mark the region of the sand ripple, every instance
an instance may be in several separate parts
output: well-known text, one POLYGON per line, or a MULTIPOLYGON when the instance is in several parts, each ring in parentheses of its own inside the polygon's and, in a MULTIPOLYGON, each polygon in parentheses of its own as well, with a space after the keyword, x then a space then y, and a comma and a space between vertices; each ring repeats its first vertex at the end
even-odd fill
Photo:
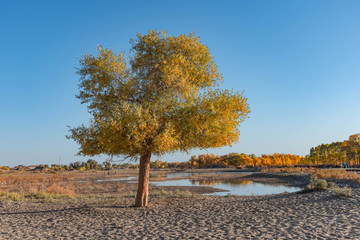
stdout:
POLYGON ((75 204, 68 206, 57 203, 0 203, 0 239, 360 239, 360 213, 359 209, 360 189, 353 189, 353 198, 339 198, 329 191, 304 194, 287 193, 278 195, 246 197, 219 197, 213 196, 204 198, 178 199, 172 199, 165 202, 154 204, 147 208, 133 208, 126 206, 110 206, 104 203, 95 205, 75 204))

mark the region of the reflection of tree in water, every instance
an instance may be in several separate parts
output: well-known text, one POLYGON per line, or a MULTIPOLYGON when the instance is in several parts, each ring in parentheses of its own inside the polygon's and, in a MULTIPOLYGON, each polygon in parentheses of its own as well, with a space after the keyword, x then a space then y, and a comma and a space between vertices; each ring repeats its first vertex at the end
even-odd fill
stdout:
POLYGON ((227 184, 231 186, 246 185, 251 183, 253 182, 249 180, 235 179, 214 179, 208 180, 210 179, 205 179, 193 180, 194 179, 190 180, 193 185, 198 185, 196 184, 208 186, 213 186, 220 183, 225 184, 227 184))
POLYGON ((149 178, 167 178, 167 175, 165 174, 151 174, 150 173, 149 178))

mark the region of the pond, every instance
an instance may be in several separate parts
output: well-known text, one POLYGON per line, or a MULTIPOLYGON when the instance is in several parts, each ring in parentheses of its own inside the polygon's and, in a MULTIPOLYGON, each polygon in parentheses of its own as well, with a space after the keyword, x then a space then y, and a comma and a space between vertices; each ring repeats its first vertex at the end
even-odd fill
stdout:
POLYGON ((226 191, 221 191, 208 194, 204 195, 222 195, 222 196, 230 194, 235 195, 247 195, 245 196, 254 195, 260 195, 277 194, 287 192, 295 192, 301 190, 301 188, 295 187, 286 186, 281 184, 276 184, 258 183, 248 180, 229 179, 227 180, 198 180, 182 179, 177 180, 172 180, 157 182, 151 182, 151 184, 158 186, 204 186, 211 187, 226 191))
MULTIPOLYGON (((177 172, 173 173, 154 174, 150 174, 150 180, 156 178, 156 179, 163 178, 181 178, 194 176, 204 174, 238 174, 245 173, 249 174, 254 172, 177 172)), ((138 177, 136 176, 132 176, 128 177, 120 178, 104 179, 100 179, 96 181, 98 182, 111 181, 130 181, 132 182, 138 179, 138 177)))
MULTIPOLYGON (((235 195, 260 195, 277 194, 287 192, 296 192, 302 189, 298 187, 293 187, 284 185, 280 183, 279 184, 259 183, 247 180, 237 179, 218 179, 204 180, 182 179, 184 178, 204 174, 248 174, 253 172, 179 172, 177 173, 170 173, 166 174, 150 175, 150 184, 158 186, 199 186, 212 187, 221 190, 216 192, 205 195, 222 195, 222 196, 230 194, 235 195), (172 180, 156 181, 152 181, 154 178, 158 180, 162 178, 166 179, 167 178, 172 180), (173 179, 175 178, 183 178, 181 179, 173 179)), ((127 181, 133 183, 137 183, 137 177, 124 177, 126 178, 112 179, 102 179, 97 181, 127 181)))

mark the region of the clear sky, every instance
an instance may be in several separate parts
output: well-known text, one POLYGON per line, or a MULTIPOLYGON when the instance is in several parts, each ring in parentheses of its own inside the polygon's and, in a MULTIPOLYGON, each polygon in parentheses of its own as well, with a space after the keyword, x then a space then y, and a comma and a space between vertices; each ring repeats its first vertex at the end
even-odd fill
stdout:
MULTIPOLYGON (((165 161, 187 161, 191 155, 205 153, 225 154, 231 152, 262 154, 283 153, 306 155, 311 147, 319 144, 346 140, 349 135, 360 132, 360 44, 360 1, 322 0, 244 1, 147 1, 62 1, 8 1, 2 0, 0 6, 0 165, 55 164, 60 160, 64 164, 77 161, 84 161, 89 158, 76 156, 78 148, 76 143, 65 138, 68 124, 73 127, 88 122, 90 116, 75 96, 78 92, 78 77, 75 73, 79 58, 87 51, 94 53, 97 45, 127 52, 130 47, 129 40, 136 37, 137 33, 146 33, 149 29, 165 30, 174 35, 195 32, 209 48, 224 78, 223 87, 244 92, 252 111, 247 120, 241 125, 239 143, 229 147, 204 151, 192 151, 189 155, 183 154, 164 155, 161 159, 165 161)), ((106 157, 94 159, 104 161, 106 157)))

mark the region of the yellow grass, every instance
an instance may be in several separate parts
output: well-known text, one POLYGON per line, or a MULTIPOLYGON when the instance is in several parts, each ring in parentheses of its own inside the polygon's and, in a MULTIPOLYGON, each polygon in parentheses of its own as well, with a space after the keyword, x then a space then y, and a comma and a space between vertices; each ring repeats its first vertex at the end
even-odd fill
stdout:
POLYGON ((13 201, 32 201, 36 200, 37 201, 39 200, 43 202, 53 202, 54 200, 61 199, 72 199, 72 196, 68 194, 51 194, 43 192, 29 193, 25 193, 7 192, 0 192, 0 200, 13 201))

